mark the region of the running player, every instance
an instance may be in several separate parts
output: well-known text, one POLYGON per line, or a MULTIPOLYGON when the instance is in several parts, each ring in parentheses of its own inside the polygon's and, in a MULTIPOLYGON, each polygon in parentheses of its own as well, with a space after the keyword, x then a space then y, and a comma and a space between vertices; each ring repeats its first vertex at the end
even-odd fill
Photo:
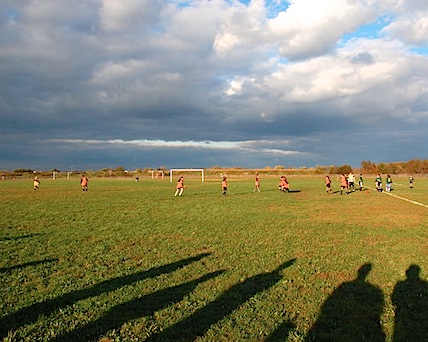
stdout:
POLYGON ((227 180, 226 176, 223 176, 222 183, 222 191, 223 195, 227 195, 227 186, 228 188, 227 180))
POLYGON ((84 175, 82 175, 80 182, 82 188, 82 192, 87 192, 88 190, 88 182, 89 182, 88 178, 84 175))
POLYGON ((184 178, 182 175, 178 180, 176 186, 176 191, 174 195, 175 196, 181 196, 184 190, 184 178))
POLYGON ((331 180, 329 176, 327 174, 325 178, 325 182, 326 192, 328 193, 332 193, 331 184, 331 180))
MULTIPOLYGON (((340 194, 343 194, 343 190, 347 189, 348 188, 348 184, 346 176, 343 174, 341 174, 340 179, 341 189, 340 194)), ((348 193, 347 191, 344 193, 348 193)))

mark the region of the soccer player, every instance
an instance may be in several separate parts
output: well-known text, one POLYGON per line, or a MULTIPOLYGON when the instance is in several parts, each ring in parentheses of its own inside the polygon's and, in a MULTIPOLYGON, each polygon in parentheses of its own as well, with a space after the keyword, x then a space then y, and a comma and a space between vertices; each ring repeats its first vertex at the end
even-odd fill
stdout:
POLYGON ((375 180, 376 188, 378 192, 382 192, 383 191, 382 184, 382 178, 379 173, 378 175, 377 173, 377 176, 375 180))
POLYGON ((363 187, 363 178, 362 174, 360 174, 359 179, 359 190, 362 191, 363 187))
POLYGON ((257 172, 255 179, 255 187, 254 192, 256 191, 260 192, 260 182, 258 173, 257 172))
POLYGON ((329 176, 327 174, 325 178, 325 182, 326 192, 328 193, 332 193, 331 184, 331 180, 329 176))
POLYGON ((414 180, 412 175, 409 176, 409 181, 410 189, 414 188, 413 187, 413 182, 414 180))
POLYGON ((348 174, 348 187, 349 191, 350 191, 354 192, 355 190, 355 177, 352 172, 348 174))
POLYGON ((222 183, 222 191, 223 195, 226 195, 227 193, 227 186, 228 188, 227 180, 226 176, 223 176, 222 183))
POLYGON ((174 195, 175 196, 179 195, 180 196, 181 196, 184 190, 184 178, 182 175, 178 180, 176 186, 176 191, 174 195))
POLYGON ((284 192, 289 192, 289 183, 286 177, 287 176, 281 176, 279 184, 279 189, 284 192))
POLYGON ((386 192, 390 192, 392 189, 391 190, 392 184, 392 179, 390 175, 388 173, 386 180, 386 192))
POLYGON ((88 182, 89 182, 88 178, 84 175, 82 175, 80 182, 82 188, 82 192, 84 193, 88 191, 88 182))
POLYGON ((289 183, 287 178, 285 177, 287 176, 283 176, 284 186, 286 192, 289 192, 289 183))
POLYGON ((33 182, 33 190, 35 190, 39 189, 39 187, 40 181, 39 181, 37 176, 35 176, 33 182))
MULTIPOLYGON (((341 189, 340 194, 343 194, 343 190, 347 189, 348 185, 347 179, 345 175, 343 174, 341 174, 340 179, 341 189)), ((348 193, 347 190, 346 193, 348 193)))

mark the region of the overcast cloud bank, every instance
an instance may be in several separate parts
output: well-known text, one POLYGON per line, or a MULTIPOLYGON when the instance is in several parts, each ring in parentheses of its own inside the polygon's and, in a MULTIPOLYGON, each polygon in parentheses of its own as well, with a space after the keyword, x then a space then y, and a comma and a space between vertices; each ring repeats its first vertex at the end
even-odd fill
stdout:
POLYGON ((212 165, 254 167, 269 165, 301 166, 349 164, 356 167, 363 160, 392 162, 427 157, 428 98, 428 3, 424 0, 405 1, 389 0, 334 0, 252 1, 198 0, 192 1, 140 0, 6 1, 0 3, 0 150, 0 169, 31 168, 90 169, 108 167, 208 167, 212 165))

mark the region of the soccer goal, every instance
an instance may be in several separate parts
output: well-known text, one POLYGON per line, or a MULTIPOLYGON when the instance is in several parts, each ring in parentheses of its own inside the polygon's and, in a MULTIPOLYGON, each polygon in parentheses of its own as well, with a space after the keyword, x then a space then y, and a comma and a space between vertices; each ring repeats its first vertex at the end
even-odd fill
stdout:
POLYGON ((164 178, 164 171, 162 170, 155 171, 155 170, 152 169, 152 170, 148 172, 151 172, 151 177, 152 179, 157 178, 158 178, 160 175, 163 180, 164 178), (156 175, 155 174, 156 171, 156 175))
POLYGON ((190 168, 192 169, 170 169, 170 182, 174 181, 173 180, 173 173, 176 172, 201 172, 201 181, 204 182, 204 169, 196 169, 190 168))

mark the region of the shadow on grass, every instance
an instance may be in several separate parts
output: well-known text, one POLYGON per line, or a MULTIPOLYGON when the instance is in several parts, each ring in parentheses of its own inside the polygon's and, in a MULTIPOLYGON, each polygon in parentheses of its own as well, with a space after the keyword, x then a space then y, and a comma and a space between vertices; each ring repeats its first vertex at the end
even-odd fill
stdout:
POLYGON ((216 271, 189 282, 161 290, 114 307, 100 318, 88 324, 69 333, 61 335, 50 341, 82 341, 97 340, 100 336, 113 329, 118 329, 125 323, 136 318, 154 315, 156 311, 161 310, 183 299, 186 295, 192 293, 198 284, 221 275, 224 271, 216 271))
POLYGON ((167 273, 171 273, 176 270, 210 255, 210 253, 204 253, 199 255, 161 266, 145 271, 138 272, 127 276, 119 277, 104 281, 91 287, 69 293, 51 300, 41 302, 21 309, 14 313, 0 319, 0 338, 4 338, 10 330, 15 330, 21 326, 36 322, 41 315, 47 315, 63 307, 74 304, 78 301, 112 291, 145 279, 152 278, 167 273))
MULTIPOLYGON (((226 196, 222 195, 222 196, 227 197, 238 196, 242 195, 246 195, 256 193, 260 193, 254 191, 249 191, 245 192, 228 192, 226 196)), ((269 189, 265 190, 261 190, 260 194, 261 193, 271 192, 275 192, 292 193, 299 193, 303 190, 295 190, 283 191, 276 189, 269 189)))
POLYGON ((428 282, 420 278, 420 267, 417 265, 411 265, 406 272, 407 279, 397 283, 392 294, 392 301, 395 306, 395 325, 393 341, 397 342, 418 341, 428 341, 428 282))
POLYGON ((197 310, 194 314, 170 327, 158 334, 150 337, 147 341, 194 341, 197 337, 202 336, 206 333, 211 326, 230 314, 249 299, 259 293, 264 291, 273 286, 281 279, 281 271, 286 268, 291 266, 295 262, 295 258, 282 264, 272 272, 259 274, 233 286, 221 296, 201 309, 197 310))
MULTIPOLYGON (((266 188, 268 189, 261 188, 260 192, 252 190, 244 191, 232 191, 235 189, 228 189, 227 195, 223 195, 220 190, 217 194, 222 196, 223 197, 229 197, 246 195, 253 194, 259 194, 275 192, 279 193, 283 192, 284 193, 299 193, 303 191, 299 189, 290 190, 286 191, 282 191, 277 188, 266 188)), ((201 194, 195 193, 194 193, 190 196, 198 196, 201 194)), ((204 195, 208 195, 212 193, 207 193, 204 195)))
POLYGON ((381 328, 380 319, 384 304, 384 297, 382 291, 377 287, 367 282, 366 278, 372 267, 372 264, 363 264, 358 271, 358 276, 355 280, 341 284, 329 297, 322 306, 320 314, 317 320, 307 335, 305 341, 385 341, 385 335, 381 328))
POLYGON ((1 268, 0 269, 0 273, 3 273, 10 272, 16 269, 19 269, 27 267, 34 266, 41 264, 48 263, 56 262, 59 260, 56 258, 54 259, 47 259, 36 261, 26 263, 9 267, 1 268))
POLYGON ((344 190, 337 190, 333 192, 332 193, 332 194, 349 195, 354 194, 358 192, 360 192, 360 190, 351 190, 351 191, 346 189, 344 190))
POLYGON ((282 322, 274 331, 274 332, 269 335, 264 341, 265 342, 273 342, 286 341, 290 332, 295 329, 296 325, 292 322, 287 320, 287 321, 282 322))
POLYGON ((41 234, 34 233, 36 234, 29 234, 17 236, 8 236, 0 237, 0 242, 7 241, 17 241, 23 239, 30 238, 41 234))
POLYGON ((272 189, 262 190, 262 192, 278 192, 282 193, 280 192, 287 193, 299 193, 303 190, 298 189, 294 189, 294 190, 289 189, 288 191, 279 190, 278 188, 274 188, 272 189))
POLYGON ((281 190, 275 189, 277 190, 272 190, 277 192, 279 191, 281 193, 299 193, 303 190, 296 189, 292 190, 291 189, 287 190, 281 190))

